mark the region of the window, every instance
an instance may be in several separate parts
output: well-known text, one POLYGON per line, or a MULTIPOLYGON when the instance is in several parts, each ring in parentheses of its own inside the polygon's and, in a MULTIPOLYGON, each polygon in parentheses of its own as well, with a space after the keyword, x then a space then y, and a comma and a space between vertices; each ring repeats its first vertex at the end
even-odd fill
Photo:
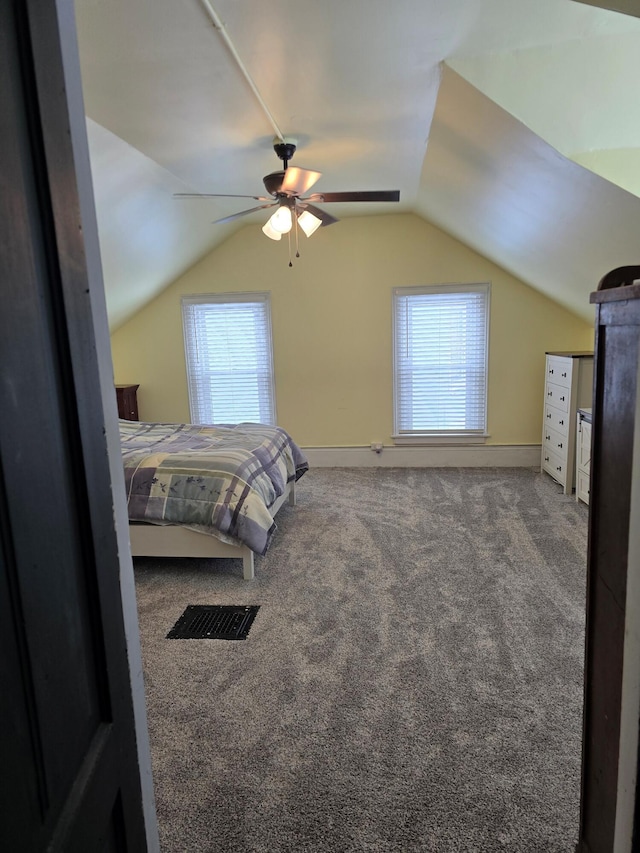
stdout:
POLYGON ((190 296, 182 298, 183 325, 191 418, 193 423, 229 424, 243 422, 254 422, 275 425, 276 421, 272 353, 270 307, 269 294, 264 293, 229 294, 190 296))
POLYGON ((393 293, 394 313, 394 407, 395 413, 394 438, 456 436, 472 440, 486 435, 486 412, 489 302, 490 286, 486 284, 446 285, 395 289, 393 293))

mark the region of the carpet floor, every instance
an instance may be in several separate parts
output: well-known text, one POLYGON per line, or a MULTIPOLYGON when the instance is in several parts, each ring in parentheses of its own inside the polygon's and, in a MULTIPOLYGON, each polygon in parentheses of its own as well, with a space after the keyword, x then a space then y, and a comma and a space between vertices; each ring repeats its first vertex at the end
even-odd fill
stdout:
POLYGON ((135 559, 135 570, 155 788, 162 853, 356 853, 464 852, 571 853, 578 830, 586 560, 587 507, 564 495, 551 479, 531 469, 378 469, 313 469, 298 483, 298 505, 282 508, 269 554, 256 560, 256 579, 246 583, 238 560, 135 559), (261 605, 246 641, 166 640, 166 635, 188 604, 261 605))

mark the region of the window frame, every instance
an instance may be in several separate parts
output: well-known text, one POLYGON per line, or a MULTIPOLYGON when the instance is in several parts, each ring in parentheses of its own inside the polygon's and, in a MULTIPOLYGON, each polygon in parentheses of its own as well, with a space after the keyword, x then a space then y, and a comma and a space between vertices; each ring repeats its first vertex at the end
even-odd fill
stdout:
MULTIPOLYGON (((229 421, 222 420, 198 421, 194 419, 194 388, 190 368, 192 363, 189 350, 195 342, 190 340, 189 329, 189 321, 187 317, 187 307, 194 305, 235 305, 245 303, 262 303, 264 307, 265 319, 264 335, 268 350, 268 390, 272 422, 267 425, 277 426, 276 396, 271 309, 271 293, 267 291, 247 292, 214 293, 183 295, 181 299, 181 306, 184 352, 190 416, 192 423, 212 424, 229 423, 229 421)), ((249 422, 249 418, 244 418, 243 422, 249 422)))
POLYGON ((393 428, 392 439, 396 445, 459 444, 482 444, 489 436, 488 429, 488 404, 491 288, 491 282, 477 282, 475 283, 452 283, 432 285, 423 285, 393 288, 392 295, 393 397, 393 428), (402 430, 400 426, 400 411, 401 405, 399 381, 398 324, 399 298, 413 295, 418 296, 432 294, 465 293, 484 293, 484 314, 485 332, 484 355, 484 424, 476 429, 402 430))

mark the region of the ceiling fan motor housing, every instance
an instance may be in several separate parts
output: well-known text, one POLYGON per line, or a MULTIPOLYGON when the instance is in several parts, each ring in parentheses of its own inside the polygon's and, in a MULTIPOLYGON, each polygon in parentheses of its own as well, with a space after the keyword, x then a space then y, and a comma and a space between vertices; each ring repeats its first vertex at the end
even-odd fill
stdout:
POLYGON ((264 177, 263 180, 265 188, 270 195, 276 195, 280 190, 285 175, 285 171, 278 171, 269 174, 264 177))

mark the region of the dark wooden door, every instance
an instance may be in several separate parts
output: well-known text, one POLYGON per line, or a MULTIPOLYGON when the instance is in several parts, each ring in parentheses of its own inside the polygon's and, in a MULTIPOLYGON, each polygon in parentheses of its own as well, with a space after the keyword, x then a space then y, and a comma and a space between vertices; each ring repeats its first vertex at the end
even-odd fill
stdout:
POLYGON ((69 109, 71 89, 78 91, 72 2, 65 0, 0 0, 0 747, 0 850, 9 853, 119 851, 147 851, 141 786, 123 616, 110 472, 76 174, 78 156, 70 126, 85 119, 75 97, 75 119, 69 109))

